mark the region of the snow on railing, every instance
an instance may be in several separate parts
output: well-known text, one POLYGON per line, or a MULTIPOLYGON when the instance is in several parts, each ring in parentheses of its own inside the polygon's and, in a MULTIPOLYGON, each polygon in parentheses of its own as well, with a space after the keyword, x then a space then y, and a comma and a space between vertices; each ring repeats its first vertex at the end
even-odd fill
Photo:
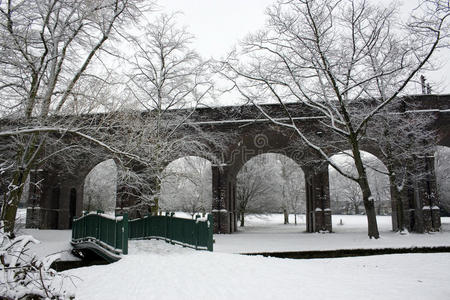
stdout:
POLYGON ((147 216, 143 218, 131 220, 129 222, 129 239, 161 239, 174 244, 178 244, 196 249, 213 251, 213 228, 214 224, 212 215, 208 214, 205 218, 201 218, 200 215, 196 215, 195 219, 189 218, 179 218, 174 216, 174 213, 167 214, 163 216, 147 216))
POLYGON ((213 251, 213 227, 214 225, 212 215, 208 215, 203 218, 196 214, 195 219, 180 218, 174 217, 174 213, 168 214, 164 216, 148 216, 141 218, 132 220, 128 220, 128 215, 118 216, 113 216, 105 214, 101 211, 96 212, 84 212, 82 216, 73 220, 72 237, 72 245, 88 244, 88 246, 97 250, 100 248, 107 252, 115 260, 119 259, 121 254, 128 254, 128 239, 162 239, 173 244, 178 244, 196 249, 213 251))
POLYGON ((95 212, 84 212, 82 216, 73 220, 72 235, 72 245, 83 243, 95 243, 108 252, 115 254, 128 254, 128 217, 127 213, 122 216, 113 216, 105 214, 101 211, 95 212))

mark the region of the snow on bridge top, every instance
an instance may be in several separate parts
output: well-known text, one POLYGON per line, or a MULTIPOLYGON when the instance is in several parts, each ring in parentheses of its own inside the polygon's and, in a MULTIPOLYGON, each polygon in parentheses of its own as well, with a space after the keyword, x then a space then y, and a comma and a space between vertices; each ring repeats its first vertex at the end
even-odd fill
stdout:
MULTIPOLYGON (((268 121, 267 119, 255 105, 243 105, 241 106, 229 106, 207 107, 197 108, 195 112, 189 117, 189 123, 202 125, 203 124, 207 125, 240 123, 261 122, 268 121)), ((413 95, 402 97, 400 101, 395 102, 394 113, 410 113, 414 112, 427 113, 450 113, 450 94, 445 95, 413 95)), ((286 106, 294 120, 311 120, 323 118, 321 114, 304 104, 296 103, 288 103, 286 106)), ((286 119, 286 114, 283 108, 280 104, 264 104, 260 106, 263 109, 272 117, 279 120, 286 119)), ((370 101, 367 102, 370 106, 370 101)))
MULTIPOLYGON (((268 122, 267 118, 262 114, 259 108, 250 104, 237 106, 197 107, 192 113, 192 109, 169 109, 167 116, 183 115, 185 116, 190 115, 186 123, 200 125, 230 125, 234 124, 240 126, 247 123, 262 122, 268 122)), ((400 98, 400 101, 395 101, 392 106, 394 113, 410 113, 414 112, 423 113, 439 113, 439 117, 444 121, 439 121, 439 127, 445 126, 446 121, 450 121, 450 94, 444 95, 411 95, 400 98)), ((295 121, 310 121, 319 119, 324 117, 320 113, 301 103, 287 103, 285 106, 295 121)), ((273 119, 280 120, 287 120, 285 111, 281 105, 277 103, 275 104, 263 104, 259 107, 265 110, 273 119)), ((104 118, 111 113, 99 113, 74 116, 70 119, 76 119, 82 123, 86 122, 91 124, 104 122, 104 118)), ((20 118, 13 119, 5 118, 1 118, 0 125, 7 127, 22 127, 20 118)), ((375 101, 368 100, 367 105, 376 105, 375 101)), ((68 117, 69 116, 53 116, 57 120, 68 117)), ((152 114, 152 111, 141 112, 143 115, 152 114)), ((111 115, 127 113, 125 112, 118 112, 111 115)), ((363 105, 360 100, 356 105, 363 105)), ((31 124, 27 124, 27 129, 30 125, 31 124)))

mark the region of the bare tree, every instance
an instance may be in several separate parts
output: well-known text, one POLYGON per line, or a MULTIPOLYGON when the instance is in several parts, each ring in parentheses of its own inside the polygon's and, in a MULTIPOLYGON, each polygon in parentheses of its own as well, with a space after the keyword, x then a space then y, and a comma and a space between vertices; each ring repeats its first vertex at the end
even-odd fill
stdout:
MULTIPOLYGON (((341 175, 335 169, 331 168, 329 170, 331 196, 335 199, 335 208, 332 210, 338 213, 343 212, 347 214, 360 214, 359 206, 363 205, 362 193, 358 184, 352 180, 341 175)), ((367 175, 370 187, 372 191, 374 202, 378 212, 382 209, 386 210, 389 197, 389 185, 388 172, 382 161, 368 152, 362 152, 362 158, 367 170, 367 175)), ((348 173, 353 174, 357 173, 352 157, 348 155, 347 151, 336 155, 332 158, 337 165, 348 173)))
MULTIPOLYGON (((435 146, 437 137, 436 132, 430 129, 435 119, 427 114, 412 112, 391 113, 395 110, 402 111, 397 107, 403 105, 400 103, 390 112, 385 110, 371 121, 367 130, 367 139, 374 141, 383 156, 383 160, 386 162, 387 172, 379 171, 389 176, 392 201, 397 212, 397 229, 404 232, 406 224, 403 212, 407 200, 406 195, 409 189, 413 189, 416 181, 424 180, 429 175, 426 164, 436 151, 435 146)), ((389 105, 388 109, 394 105, 389 105)))
POLYGON ((363 204, 361 191, 358 185, 354 184, 349 184, 345 190, 344 191, 344 196, 346 201, 349 205, 350 207, 353 211, 355 215, 357 215, 361 212, 359 212, 359 207, 363 204))
POLYGON ((298 1, 280 1, 268 10, 269 19, 267 28, 249 36, 244 42, 238 55, 242 63, 237 62, 233 55, 224 64, 224 74, 245 99, 257 105, 262 113, 274 123, 290 129, 340 173, 358 183, 361 189, 368 222, 368 237, 379 238, 373 195, 368 182, 366 168, 361 157, 361 140, 365 135, 370 120, 389 104, 396 101, 401 93, 421 69, 426 66, 433 53, 440 47, 445 34, 449 12, 448 7, 440 10, 440 4, 446 1, 424 1, 418 11, 424 7, 426 13, 417 16, 406 26, 400 26, 394 5, 383 7, 374 6, 365 1, 351 0, 347 1, 302 0, 298 1), (334 164, 325 150, 303 131, 292 117, 288 102, 300 103, 311 110, 315 116, 320 116, 320 124, 332 132, 351 153, 357 170, 357 174, 349 174, 334 164), (284 109, 288 121, 276 120, 258 104, 268 99, 279 103, 284 109))
POLYGON ((267 155, 261 155, 252 159, 243 166, 237 175, 236 184, 236 197, 241 227, 245 227, 245 213, 264 213, 269 211, 274 208, 276 196, 273 197, 275 191, 273 186, 273 176, 271 176, 273 169, 267 163, 267 155))
POLYGON ((281 201, 281 207, 283 211, 284 217, 284 224, 289 224, 289 216, 290 212, 294 212, 295 224, 297 224, 297 215, 304 206, 305 202, 304 198, 305 194, 304 187, 304 175, 299 166, 291 159, 285 156, 281 155, 276 155, 276 159, 278 160, 280 167, 280 171, 281 201))
POLYGON ((306 198, 304 178, 304 173, 297 169, 288 180, 287 186, 288 188, 288 203, 291 211, 294 215, 294 224, 297 225, 298 223, 298 214, 304 214, 306 209, 306 198))
POLYGON ((127 136, 125 141, 120 132, 111 139, 120 139, 127 151, 146 158, 153 163, 145 168, 129 167, 125 166, 119 184, 128 187, 124 189, 127 193, 134 193, 133 197, 137 198, 139 203, 147 203, 157 212, 162 180, 164 176, 164 169, 169 163, 177 158, 195 154, 215 161, 214 148, 219 146, 224 138, 219 134, 209 134, 200 127, 188 120, 195 112, 212 90, 212 84, 208 75, 208 63, 203 61, 197 53, 190 48, 193 36, 184 29, 176 25, 176 15, 168 15, 162 14, 142 28, 142 34, 133 38, 132 43, 135 50, 134 55, 130 58, 131 68, 127 90, 130 99, 134 100, 135 108, 140 112, 128 113, 121 116, 127 120, 119 122, 126 125, 127 136))
MULTIPOLYGON (((31 127, 34 131, 15 130, 11 136, 16 137, 11 141, 15 144, 14 165, 6 200, 3 205, 1 219, 5 221, 5 231, 13 232, 16 211, 23 189, 24 183, 31 170, 37 167, 36 162, 47 142, 50 130, 55 134, 65 133, 64 129, 73 128, 62 118, 51 118, 56 114, 62 114, 68 100, 73 94, 82 77, 88 74, 90 66, 107 45, 107 41, 120 30, 126 20, 134 20, 141 1, 119 0, 97 1, 19 1, 10 0, 0 2, 0 96, 2 100, 2 115, 17 120, 10 127, 31 127)), ((7 130, 2 133, 7 136, 7 130)))
POLYGON ((202 158, 190 156, 185 158, 180 159, 169 165, 164 171, 164 178, 161 190, 161 197, 160 208, 168 210, 180 210, 188 212, 194 217, 195 214, 200 213, 204 214, 210 211, 212 206, 212 192, 211 188, 212 182, 211 166, 210 162, 202 158))

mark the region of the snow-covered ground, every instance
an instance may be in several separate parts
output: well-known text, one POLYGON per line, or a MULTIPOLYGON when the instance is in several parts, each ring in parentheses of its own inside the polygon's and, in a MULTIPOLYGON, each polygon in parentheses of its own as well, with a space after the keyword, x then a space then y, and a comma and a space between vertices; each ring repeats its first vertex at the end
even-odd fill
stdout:
MULTIPOLYGON (((377 240, 367 238, 366 216, 344 215, 333 215, 333 233, 329 234, 312 233, 306 233, 304 216, 298 217, 298 225, 291 224, 283 225, 283 214, 270 214, 268 215, 249 215, 246 219, 246 226, 238 229, 238 232, 230 235, 226 234, 218 234, 214 235, 215 242, 214 247, 214 252, 237 253, 296 251, 345 249, 370 248, 397 248, 427 246, 450 246, 450 217, 442 217, 442 231, 437 233, 401 235, 391 231, 391 216, 377 216, 381 238, 377 240)), ((31 250, 40 256, 44 256, 55 253, 60 252, 63 260, 75 260, 76 258, 70 254, 71 248, 70 242, 71 236, 71 230, 50 230, 20 229, 21 234, 30 234, 42 242, 37 245, 33 245, 31 250)), ((177 213, 176 216, 190 218, 188 214, 177 213)), ((292 223, 294 219, 292 215, 290 219, 292 223)))
POLYGON ((21 229, 19 234, 30 235, 36 238, 41 243, 37 244, 32 244, 30 248, 30 252, 37 254, 39 257, 43 257, 54 254, 59 253, 61 256, 61 260, 79 260, 71 254, 72 247, 70 243, 71 239, 71 230, 49 230, 27 229, 21 229))
POLYGON ((59 253, 61 257, 61 260, 79 260, 71 254, 72 247, 70 243, 71 237, 71 230, 49 230, 27 229, 25 228, 26 214, 26 209, 18 209, 17 213, 16 222, 16 227, 19 235, 30 235, 36 238, 40 243, 38 244, 32 244, 30 248, 30 252, 42 257, 54 254, 59 253))
POLYGON ((330 259, 300 260, 254 257, 233 254, 199 251, 173 246, 161 241, 131 241, 130 246, 130 254, 114 264, 74 269, 64 273, 73 276, 76 299, 243 299, 357 299, 449 299, 450 289, 448 282, 450 266, 450 253, 438 254, 412 254, 330 259))
MULTIPOLYGON (((370 240, 367 235, 367 226, 366 216, 356 215, 332 215, 333 233, 329 234, 313 233, 306 233, 306 227, 303 215, 298 219, 299 225, 288 224, 283 226, 283 217, 280 213, 271 215, 252 215, 247 218, 245 228, 239 228, 237 233, 229 235, 215 235, 214 251, 218 252, 235 253, 264 252, 321 250, 346 249, 369 248, 395 248, 429 246, 450 246, 450 218, 442 218, 442 231, 437 233, 423 234, 417 234, 413 233, 404 235, 391 231, 391 216, 378 216, 377 220, 381 238, 370 240)), ((294 219, 292 215, 289 219, 292 223, 294 219)))
MULTIPOLYGON (((129 253, 118 262, 109 265, 95 266, 69 270, 63 273, 71 276, 75 285, 67 287, 74 291, 77 299, 279 299, 287 298, 306 299, 449 299, 450 253, 389 255, 345 258, 298 260, 239 255, 231 253, 278 251, 425 246, 450 245, 450 218, 442 218, 442 232, 431 234, 418 234, 400 235, 390 231, 390 217, 378 217, 381 239, 369 240, 366 234, 365 216, 333 216, 333 234, 305 234, 304 218, 299 219, 300 225, 282 225, 282 215, 265 215, 248 217, 245 228, 233 235, 215 235, 215 252, 197 251, 159 241, 129 241, 129 253)), ((47 254, 70 249, 70 231, 21 229, 23 233, 30 234, 43 241, 32 249, 36 253, 47 254)))

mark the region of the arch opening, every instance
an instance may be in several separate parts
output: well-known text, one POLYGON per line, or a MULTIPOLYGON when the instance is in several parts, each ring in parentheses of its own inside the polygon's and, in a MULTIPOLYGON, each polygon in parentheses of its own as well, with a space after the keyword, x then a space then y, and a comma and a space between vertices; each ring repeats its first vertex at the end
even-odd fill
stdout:
POLYGON ((161 195, 159 203, 159 207, 161 211, 174 211, 188 213, 192 218, 197 214, 205 214, 211 212, 212 204, 212 179, 211 162, 204 158, 196 156, 187 156, 175 160, 168 164, 162 173, 163 177, 161 181, 161 195))
MULTIPOLYGON (((437 146, 435 158, 435 165, 436 181, 439 201, 440 215, 444 217, 450 217, 450 147, 442 146, 437 146)), ((442 222, 443 226, 450 226, 449 222, 442 222)))
POLYGON ((83 210, 90 211, 97 210, 101 210, 107 213, 114 213, 116 206, 117 178, 118 180, 117 166, 113 159, 108 159, 98 164, 89 172, 84 181, 83 196, 83 210))
MULTIPOLYGON (((330 165, 328 167, 329 177, 330 199, 330 206, 332 214, 333 230, 337 232, 349 230, 356 231, 367 231, 367 223, 363 201, 362 192, 358 184, 354 181, 342 175, 330 165)), ((391 191, 387 167, 381 160, 374 155, 365 151, 361 151, 362 159, 365 166, 370 188, 375 205, 378 227, 380 231, 389 231, 393 228, 392 221, 392 214, 391 191)), ((331 159, 341 170, 351 175, 357 175, 356 167, 349 151, 343 151, 332 156, 331 159)))
MULTIPOLYGON (((253 157, 243 164, 236 176, 236 209, 238 222, 241 229, 250 230, 265 227, 277 227, 284 224, 300 225, 292 228, 297 231, 304 231, 306 227, 305 213, 306 207, 305 180, 304 173, 301 167, 292 159, 282 154, 272 153, 264 153, 253 157)), ((274 228, 271 230, 278 230, 274 228)))

